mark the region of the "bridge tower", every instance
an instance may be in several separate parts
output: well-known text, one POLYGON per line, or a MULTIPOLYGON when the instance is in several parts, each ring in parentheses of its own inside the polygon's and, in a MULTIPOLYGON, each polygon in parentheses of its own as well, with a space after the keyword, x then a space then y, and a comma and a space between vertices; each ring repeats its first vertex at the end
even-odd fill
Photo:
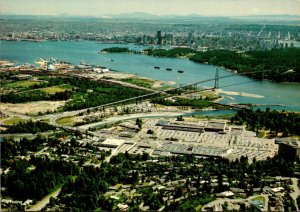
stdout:
POLYGON ((219 87, 219 70, 220 69, 216 68, 215 77, 215 84, 214 89, 218 89, 219 87))

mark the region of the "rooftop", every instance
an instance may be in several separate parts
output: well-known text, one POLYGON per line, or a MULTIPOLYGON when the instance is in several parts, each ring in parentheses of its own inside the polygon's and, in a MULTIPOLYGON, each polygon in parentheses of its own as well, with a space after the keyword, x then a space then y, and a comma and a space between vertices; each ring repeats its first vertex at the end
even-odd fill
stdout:
POLYGON ((300 147, 300 141, 296 140, 298 139, 291 138, 287 137, 289 138, 276 138, 275 141, 276 144, 284 144, 295 147, 296 148, 300 147))
POLYGON ((118 147, 122 145, 125 141, 126 140, 117 139, 110 138, 106 139, 106 140, 102 142, 102 146, 113 146, 118 147))

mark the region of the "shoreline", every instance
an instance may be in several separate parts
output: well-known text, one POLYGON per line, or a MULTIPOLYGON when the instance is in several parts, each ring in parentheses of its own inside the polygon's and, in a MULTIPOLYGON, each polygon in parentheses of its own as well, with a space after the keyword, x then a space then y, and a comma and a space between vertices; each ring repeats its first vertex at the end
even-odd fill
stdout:
MULTIPOLYGON (((198 75, 200 79, 204 79, 208 71, 214 72, 216 67, 215 66, 207 67, 202 67, 205 71, 197 73, 195 69, 199 66, 195 66, 197 64, 201 65, 200 66, 205 64, 198 63, 191 64, 186 60, 181 62, 179 61, 175 61, 177 65, 177 63, 183 63, 187 74, 180 75, 164 74, 164 72, 154 73, 151 72, 153 69, 151 64, 163 66, 166 63, 165 67, 170 67, 169 64, 172 64, 172 61, 167 60, 160 63, 156 64, 157 59, 147 59, 143 56, 143 60, 147 61, 147 64, 150 64, 149 67, 144 65, 140 62, 136 62, 134 66, 123 67, 118 64, 117 66, 103 60, 96 61, 93 59, 91 59, 91 63, 107 65, 108 67, 112 66, 111 69, 119 69, 113 72, 120 74, 131 72, 134 75, 128 75, 125 77, 133 76, 142 79, 158 79, 158 81, 154 84, 153 88, 158 88, 164 86, 163 83, 168 80, 172 80, 179 82, 173 86, 173 82, 165 84, 167 85, 175 87, 179 85, 179 83, 190 82, 196 81, 198 75), (189 66, 191 70, 189 72, 189 66), (145 68, 145 72, 143 71, 145 68)), ((228 84, 232 86, 236 84, 238 86, 228 89, 235 91, 242 91, 247 92, 249 86, 253 94, 259 94, 265 96, 266 98, 261 100, 257 99, 245 98, 243 99, 238 96, 235 101, 235 102, 240 103, 249 102, 264 103, 280 103, 293 106, 287 109, 293 111, 299 110, 299 105, 295 99, 296 95, 298 87, 299 83, 292 83, 292 84, 285 82, 279 83, 275 83, 267 81, 263 82, 263 81, 251 83, 248 85, 240 85, 234 82, 242 82, 248 80, 245 76, 238 74, 233 74, 237 77, 232 77, 233 79, 228 80, 228 84), (239 76, 246 78, 240 80, 239 76), (289 98, 289 93, 294 94, 289 98), (235 81, 235 78, 240 81, 235 81), (269 90, 274 92, 268 92, 269 90)), ((220 75, 224 75, 229 74, 222 70, 220 75)), ((220 99, 219 102, 224 102, 228 100, 220 99)), ((126 65, 129 61, 122 61, 126 65)), ((110 56, 106 56, 109 62, 110 56)), ((18 54, 13 54, 17 56, 14 58, 18 58, 18 54)), ((94 51, 90 54, 97 54, 94 51)), ((7 48, 11 47, 7 43, 7 48)), ((139 56, 138 58, 133 61, 139 60, 139 56)), ((129 54, 126 58, 130 57, 129 54)), ((121 55, 120 58, 124 58, 121 55)), ((80 61, 74 61, 76 63, 80 61)), ((204 66, 210 66, 209 64, 204 66)), ((76 46, 75 42, 73 45, 76 46)), ((229 71, 228 69, 225 71, 229 71)))
MULTIPOLYGON (((172 81, 168 81, 160 80, 148 77, 142 76, 143 75, 134 74, 126 72, 115 70, 111 70, 110 72, 104 73, 98 76, 103 76, 100 78, 110 77, 114 79, 112 80, 120 80, 121 83, 123 81, 121 81, 122 79, 135 78, 140 80, 144 80, 151 81, 152 83, 151 89, 155 89, 164 87, 165 86, 173 86, 177 84, 176 82, 172 81)), ((134 85, 136 84, 131 84, 134 85)))

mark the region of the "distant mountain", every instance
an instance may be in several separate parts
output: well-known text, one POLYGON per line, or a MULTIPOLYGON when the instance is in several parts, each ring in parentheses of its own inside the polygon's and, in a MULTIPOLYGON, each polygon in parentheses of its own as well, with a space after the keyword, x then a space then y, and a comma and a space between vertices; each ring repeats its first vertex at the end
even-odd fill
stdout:
POLYGON ((148 13, 140 12, 135 12, 133 13, 129 13, 113 14, 107 14, 99 16, 102 18, 108 17, 106 18, 118 18, 137 19, 164 19, 181 18, 197 18, 206 17, 198 14, 180 15, 173 14, 169 15, 156 15, 148 13))
POLYGON ((300 16, 298 15, 293 15, 282 14, 278 15, 259 15, 243 16, 232 17, 230 18, 243 19, 251 19, 268 20, 300 20, 300 16))
POLYGON ((170 15, 156 15, 147 13, 139 12, 135 12, 133 13, 125 13, 114 15, 116 14, 106 14, 99 17, 104 18, 108 18, 125 19, 123 18, 130 19, 180 19, 207 18, 221 18, 242 19, 247 19, 266 20, 300 20, 300 16, 296 15, 288 15, 284 14, 278 15, 260 15, 240 16, 206 16, 199 14, 178 15, 174 14, 170 15))
POLYGON ((103 17, 107 16, 105 17, 116 18, 120 18, 137 19, 146 19, 161 18, 161 16, 159 16, 147 13, 139 12, 135 12, 133 13, 123 13, 115 15, 111 14, 104 15, 101 17, 103 17))
POLYGON ((54 16, 50 15, 24 15, 4 14, 0 15, 1 18, 16 19, 20 19, 51 18, 62 18, 71 19, 75 18, 76 19, 81 18, 86 19, 84 18, 95 19, 120 19, 124 20, 129 19, 137 21, 140 19, 158 20, 162 19, 163 20, 172 20, 172 19, 180 21, 215 20, 226 21, 224 20, 230 21, 230 19, 233 21, 237 20, 246 21, 266 21, 270 22, 277 21, 296 21, 300 20, 300 16, 296 15, 289 15, 285 14, 279 15, 262 15, 240 16, 206 16, 198 14, 178 15, 174 14, 168 15, 157 15, 141 12, 136 12, 132 13, 110 14, 106 14, 95 16, 78 16, 65 13, 58 15, 54 16))

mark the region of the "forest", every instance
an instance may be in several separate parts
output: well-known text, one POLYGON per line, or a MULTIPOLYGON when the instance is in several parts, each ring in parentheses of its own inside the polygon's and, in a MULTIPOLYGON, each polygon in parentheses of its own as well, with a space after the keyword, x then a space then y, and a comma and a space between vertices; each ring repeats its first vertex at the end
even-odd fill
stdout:
POLYGON ((43 91, 37 90, 32 90, 32 91, 16 93, 9 93, 4 95, 0 95, 0 98, 2 102, 13 103, 19 103, 36 101, 40 101, 44 100, 49 101, 58 101, 67 100, 71 97, 72 93, 72 92, 67 90, 63 92, 57 92, 54 94, 49 94, 43 91))
POLYGON ((65 182, 69 177, 77 175, 79 172, 79 167, 74 163, 55 160, 51 160, 47 158, 36 158, 33 156, 29 161, 25 160, 17 160, 11 164, 9 173, 5 175, 1 175, 1 186, 5 187, 6 189, 5 193, 2 192, 4 196, 9 196, 15 199, 24 200, 31 199, 35 200, 39 200, 48 194, 54 189, 58 186, 65 182))
POLYGON ((228 50, 214 50, 203 52, 196 51, 189 48, 174 48, 172 49, 148 49, 144 50, 148 55, 162 57, 186 57, 195 62, 200 63, 205 63, 215 65, 229 69, 248 76, 255 79, 268 79, 277 82, 287 81, 292 82, 300 82, 300 48, 292 48, 276 49, 261 51, 251 51, 240 53, 228 50))
POLYGON ((288 81, 295 82, 300 82, 300 48, 288 48, 286 49, 275 49, 263 51, 251 51, 243 53, 237 53, 232 51, 226 50, 216 50, 204 52, 202 53, 198 52, 193 56, 189 59, 195 62, 212 64, 226 68, 232 70, 236 70, 238 73, 243 74, 250 72, 247 76, 257 79, 262 79, 262 77, 276 82, 288 81), (262 76, 262 71, 264 71, 264 76, 262 76))
POLYGON ((172 49, 168 49, 170 50, 164 49, 146 49, 143 51, 147 53, 147 55, 149 55, 159 57, 173 57, 171 58, 178 57, 185 57, 190 55, 188 54, 194 54, 196 51, 190 48, 174 48, 172 49))
POLYGON ((40 77, 40 80, 44 80, 47 82, 36 84, 25 89, 25 91, 15 93, 11 92, 0 96, 2 102, 19 103, 33 101, 49 100, 53 101, 62 100, 68 100, 65 105, 61 110, 65 111, 82 109, 101 105, 145 94, 148 92, 140 90, 134 88, 130 88, 115 84, 112 83, 92 81, 87 79, 72 78, 66 77, 40 77), (52 86, 67 86, 71 89, 66 90, 62 92, 57 92, 53 94, 49 94, 38 89, 46 88, 52 86))
POLYGON ((19 122, 10 126, 5 130, 4 131, 0 131, 0 134, 5 134, 24 133, 30 133, 34 134, 51 130, 55 130, 55 127, 52 126, 45 122, 39 121, 33 122, 35 121, 30 120, 26 122, 19 122))
POLYGON ((280 112, 275 110, 271 111, 270 108, 266 108, 265 112, 259 109, 255 110, 257 111, 251 110, 239 110, 235 116, 231 118, 231 122, 235 124, 246 124, 250 130, 258 132, 262 130, 270 130, 270 133, 276 136, 280 133, 285 137, 293 135, 300 135, 300 114, 292 112, 280 112))
POLYGON ((85 79, 76 79, 72 78, 69 83, 73 86, 77 87, 76 91, 73 95, 71 101, 67 102, 63 109, 66 110, 75 110, 93 107, 122 100, 123 99, 127 99, 133 97, 139 96, 147 93, 148 92, 132 88, 122 86, 110 83, 102 82, 98 82, 92 81, 85 79), (87 92, 87 90, 91 90, 94 92, 87 92))
POLYGON ((58 186, 65 182, 68 177, 74 176, 79 174, 79 168, 75 163, 71 163, 60 160, 54 160, 47 157, 40 157, 34 154, 33 154, 27 159, 17 159, 16 156, 28 156, 29 152, 36 152, 44 148, 43 144, 46 143, 51 147, 56 147, 59 143, 58 137, 63 136, 65 133, 60 133, 53 137, 46 138, 39 135, 32 139, 23 138, 18 141, 11 138, 5 138, 1 144, 1 168, 5 169, 9 168, 11 170, 6 174, 1 174, 1 186, 6 188, 5 192, 1 192, 3 196, 8 196, 17 199, 24 200, 28 199, 39 200, 49 193, 58 186))
POLYGON ((212 106, 213 105, 209 100, 199 99, 194 99, 180 98, 176 98, 176 100, 174 101, 169 100, 164 98, 165 97, 158 97, 156 98, 152 98, 151 101, 152 103, 157 104, 168 106, 190 106, 194 109, 200 109, 212 106))
POLYGON ((109 48, 105 48, 101 50, 102 52, 117 53, 130 52, 130 50, 128 48, 124 47, 111 47, 109 48))

